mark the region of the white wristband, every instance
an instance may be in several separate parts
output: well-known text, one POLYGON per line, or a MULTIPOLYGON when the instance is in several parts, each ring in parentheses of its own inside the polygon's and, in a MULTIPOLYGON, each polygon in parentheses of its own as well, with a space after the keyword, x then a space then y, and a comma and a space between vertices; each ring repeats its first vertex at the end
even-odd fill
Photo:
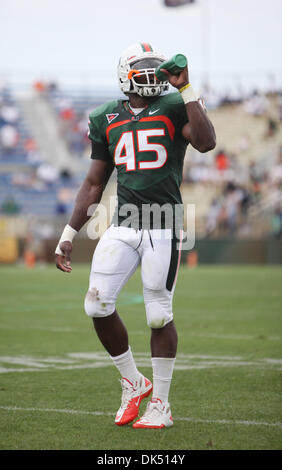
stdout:
POLYGON ((62 255, 63 255, 63 253, 60 248, 60 243, 65 242, 63 241, 68 241, 72 243, 73 240, 75 236, 78 232, 69 225, 67 224, 64 229, 62 234, 55 251, 55 254, 62 255))
POLYGON ((185 104, 186 104, 193 101, 197 101, 198 99, 191 85, 189 84, 179 90, 185 104))

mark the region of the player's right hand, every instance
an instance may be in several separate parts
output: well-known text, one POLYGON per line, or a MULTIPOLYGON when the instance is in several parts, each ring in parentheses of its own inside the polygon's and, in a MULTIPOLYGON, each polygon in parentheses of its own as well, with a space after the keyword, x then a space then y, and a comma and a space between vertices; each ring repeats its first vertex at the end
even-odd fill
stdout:
POLYGON ((55 254, 56 267, 64 272, 69 273, 72 271, 72 266, 71 268, 70 261, 71 263, 70 257, 72 250, 72 243, 68 241, 64 241, 59 245, 60 251, 61 249, 62 254, 55 254))
POLYGON ((169 72, 169 71, 165 69, 161 69, 161 73, 162 72, 166 75, 169 82, 172 86, 178 89, 180 89, 184 86, 189 83, 189 76, 188 67, 186 66, 180 73, 180 74, 175 75, 169 72))

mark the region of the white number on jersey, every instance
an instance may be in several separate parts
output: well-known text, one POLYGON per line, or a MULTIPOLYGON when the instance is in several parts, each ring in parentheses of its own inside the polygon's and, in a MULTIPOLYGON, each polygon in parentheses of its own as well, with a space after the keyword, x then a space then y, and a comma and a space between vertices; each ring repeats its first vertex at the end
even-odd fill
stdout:
MULTIPOLYGON (((150 129, 146 130, 137 130, 137 134, 138 152, 156 152, 156 159, 149 161, 138 161, 138 169, 146 170, 147 169, 156 169, 162 167, 165 163, 167 159, 167 152, 165 147, 161 144, 148 142, 148 137, 165 136, 165 129, 150 129)), ((122 134, 116 146, 114 153, 114 160, 116 165, 126 164, 126 171, 132 171, 136 169, 136 160, 133 131, 127 131, 122 134)))
POLYGON ((123 133, 120 138, 115 149, 114 156, 115 164, 117 165, 126 164, 126 171, 131 171, 136 169, 135 154, 134 144, 133 131, 129 131, 123 133))

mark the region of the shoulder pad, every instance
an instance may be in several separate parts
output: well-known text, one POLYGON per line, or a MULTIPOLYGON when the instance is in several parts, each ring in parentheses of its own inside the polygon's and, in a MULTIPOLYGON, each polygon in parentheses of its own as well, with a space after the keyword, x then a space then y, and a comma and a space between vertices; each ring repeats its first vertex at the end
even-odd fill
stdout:
POLYGON ((116 109, 118 105, 118 101, 116 100, 112 100, 114 101, 107 102, 99 106, 92 111, 89 116, 91 118, 96 118, 102 115, 104 115, 108 113, 113 113, 115 109, 116 109))

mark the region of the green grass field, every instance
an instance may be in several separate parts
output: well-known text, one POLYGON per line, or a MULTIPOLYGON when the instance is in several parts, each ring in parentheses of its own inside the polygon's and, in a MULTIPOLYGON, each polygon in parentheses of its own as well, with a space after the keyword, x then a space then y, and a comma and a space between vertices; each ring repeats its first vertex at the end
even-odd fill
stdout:
MULTIPOLYGON (((17 267, 1 267, 0 301, 1 305, 0 378, 0 449, 13 450, 20 449, 63 450, 78 449, 161 450, 201 450, 282 449, 282 412, 281 399, 282 377, 282 288, 282 269, 278 267, 199 267, 195 269, 181 268, 174 300, 174 316, 179 335, 178 355, 171 390, 170 399, 175 425, 167 430, 135 430, 130 426, 120 428, 114 424, 114 415, 120 404, 121 391, 118 374, 93 332, 92 322, 83 312, 83 301, 88 283, 89 266, 75 265, 71 275, 63 274, 54 267, 29 269, 17 267)), ((128 328, 131 348, 135 354, 140 371, 152 378, 149 347, 150 333, 146 325, 139 271, 137 272, 124 289, 118 302, 118 310, 128 328)), ((147 405, 144 400, 140 411, 147 405)))

